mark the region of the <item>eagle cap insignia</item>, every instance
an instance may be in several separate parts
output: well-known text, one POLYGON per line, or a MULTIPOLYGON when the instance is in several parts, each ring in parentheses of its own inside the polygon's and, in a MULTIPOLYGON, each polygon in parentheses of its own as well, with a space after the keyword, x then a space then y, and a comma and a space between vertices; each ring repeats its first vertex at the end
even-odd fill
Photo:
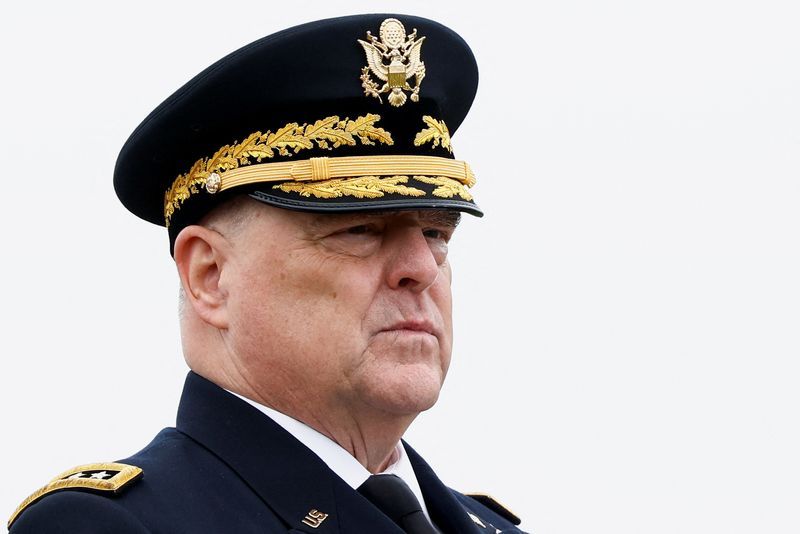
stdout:
POLYGON ((410 92, 410 100, 416 103, 419 99, 420 85, 425 76, 425 66, 421 58, 421 47, 426 37, 417 38, 416 28, 407 36, 404 26, 398 19, 388 18, 382 22, 379 31, 380 40, 367 31, 367 41, 358 39, 365 52, 368 65, 362 68, 361 81, 366 96, 374 96, 382 103, 381 94, 389 92, 388 101, 393 107, 400 107, 408 100, 405 91, 410 92), (382 86, 375 82, 371 75, 384 82, 382 86), (407 81, 415 77, 415 85, 413 88, 407 81))

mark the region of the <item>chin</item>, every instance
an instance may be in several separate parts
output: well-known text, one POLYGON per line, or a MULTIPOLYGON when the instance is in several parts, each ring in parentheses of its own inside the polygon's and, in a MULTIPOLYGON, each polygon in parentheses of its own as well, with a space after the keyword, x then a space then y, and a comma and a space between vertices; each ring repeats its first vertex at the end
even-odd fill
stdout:
POLYGON ((413 365, 401 365, 393 370, 390 375, 385 374, 378 379, 371 382, 367 393, 370 405, 382 411, 397 415, 414 416, 433 407, 438 399, 444 377, 440 369, 433 369, 427 366, 413 365))
POLYGON ((437 338, 431 335, 424 335, 404 333, 400 335, 394 333, 386 335, 379 335, 372 339, 360 370, 360 390, 362 399, 373 408, 385 413, 407 416, 414 416, 434 406, 438 399, 449 363, 449 346, 442 346, 437 338))

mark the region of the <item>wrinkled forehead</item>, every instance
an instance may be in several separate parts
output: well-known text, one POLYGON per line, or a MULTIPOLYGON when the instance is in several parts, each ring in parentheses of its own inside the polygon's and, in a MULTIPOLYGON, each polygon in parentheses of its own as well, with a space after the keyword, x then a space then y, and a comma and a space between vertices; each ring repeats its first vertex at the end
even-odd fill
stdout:
POLYGON ((280 227, 301 229, 313 232, 336 227, 355 226, 393 221, 408 221, 423 227, 430 226, 443 229, 454 229, 459 225, 462 216, 460 211, 446 208, 410 209, 379 209, 344 212, 310 212, 299 210, 290 210, 258 202, 247 195, 238 195, 212 210, 199 224, 227 234, 238 233, 248 226, 265 224, 273 229, 280 227))
POLYGON ((379 210, 324 214, 318 213, 310 213, 310 224, 316 228, 332 225, 362 224, 393 219, 404 219, 416 221, 420 224, 456 228, 461 221, 461 212, 449 209, 426 209, 422 210, 379 210))

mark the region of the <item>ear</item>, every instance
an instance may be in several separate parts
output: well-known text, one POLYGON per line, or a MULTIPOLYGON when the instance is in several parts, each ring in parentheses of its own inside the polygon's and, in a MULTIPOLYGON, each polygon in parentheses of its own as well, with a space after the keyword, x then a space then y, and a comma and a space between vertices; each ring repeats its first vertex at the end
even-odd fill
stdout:
POLYGON ((218 329, 228 329, 227 302, 227 293, 221 285, 221 274, 230 250, 230 245, 224 236, 213 230, 202 226, 190 225, 181 230, 176 239, 174 247, 174 257, 185 295, 185 301, 204 322, 218 329))

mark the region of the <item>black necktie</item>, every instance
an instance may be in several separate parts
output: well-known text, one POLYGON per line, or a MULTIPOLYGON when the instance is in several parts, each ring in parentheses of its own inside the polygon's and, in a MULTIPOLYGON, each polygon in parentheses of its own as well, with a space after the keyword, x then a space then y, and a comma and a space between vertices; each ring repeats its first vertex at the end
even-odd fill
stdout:
POLYGON ((407 484, 395 475, 372 475, 358 488, 358 492, 367 499, 398 525, 408 534, 437 534, 435 530, 422 511, 420 504, 407 484))

